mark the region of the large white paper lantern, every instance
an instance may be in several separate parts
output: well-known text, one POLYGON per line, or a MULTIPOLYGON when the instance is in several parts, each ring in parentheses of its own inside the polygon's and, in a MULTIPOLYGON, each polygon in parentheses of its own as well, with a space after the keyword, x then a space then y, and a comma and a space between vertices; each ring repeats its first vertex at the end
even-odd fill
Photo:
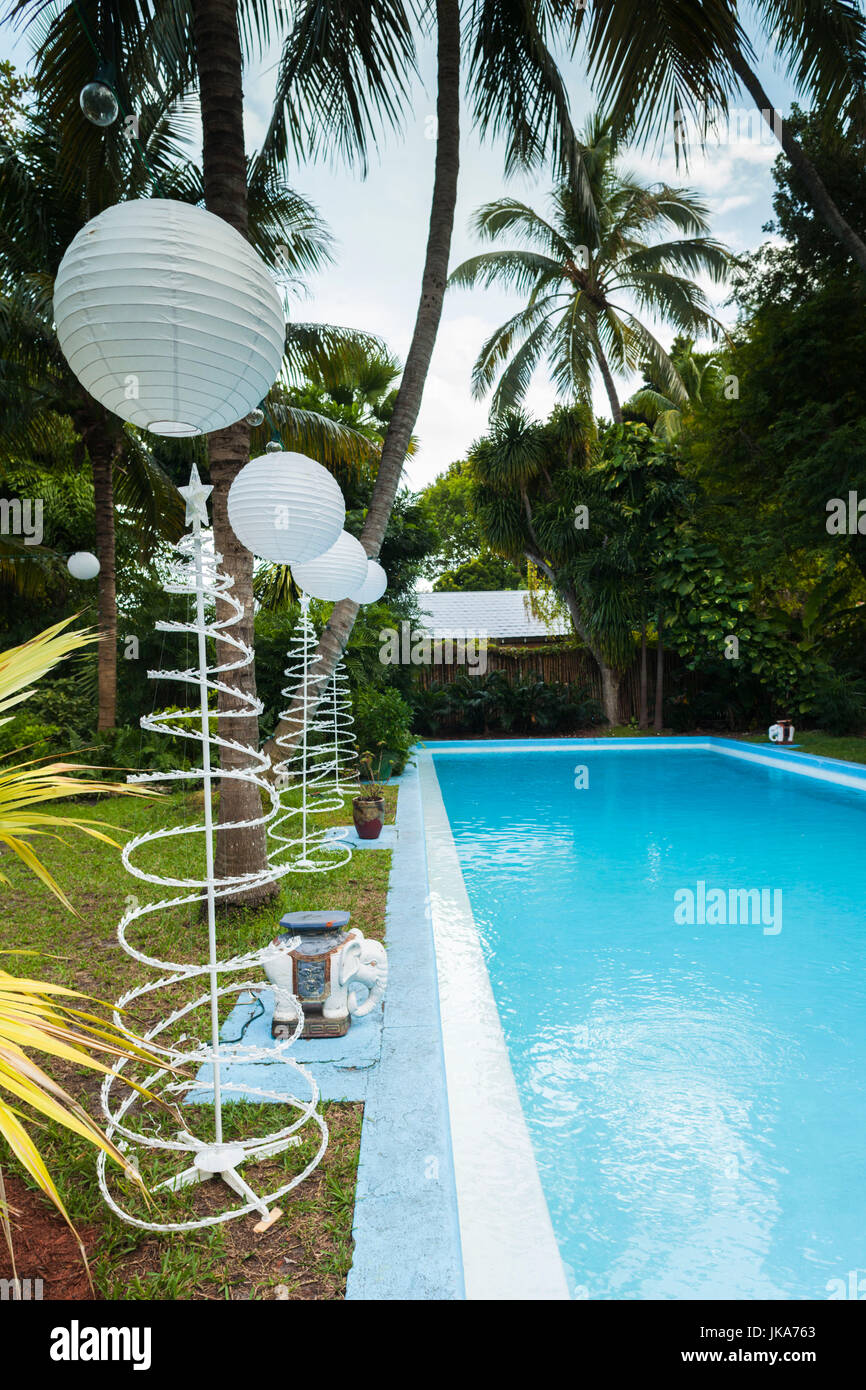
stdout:
POLYGON ((369 559, 367 565, 367 574, 359 590, 350 595, 352 601, 360 605, 365 605, 375 601, 382 597, 387 587, 387 574, 377 560, 369 559))
POLYGON ((349 597, 359 588, 365 577, 368 563, 366 553, 358 540, 348 532, 342 531, 336 543, 327 551, 315 559, 303 564, 292 564, 292 573, 297 585, 308 594, 319 599, 335 601, 349 597))
POLYGON ((144 199, 115 204, 91 220, 75 235, 62 260, 54 286, 54 313, 59 344, 73 372, 88 392, 113 413, 158 435, 188 436, 215 431, 242 419, 264 398, 279 372, 284 349, 285 319, 277 288, 263 261, 243 236, 220 217, 188 204, 166 199, 144 199))
POLYGON ((282 564, 310 561, 328 550, 341 534, 345 518, 345 503, 338 483, 322 465, 300 454, 286 451, 262 455, 244 466, 232 483, 228 496, 228 513, 230 525, 243 544, 257 556, 282 564))

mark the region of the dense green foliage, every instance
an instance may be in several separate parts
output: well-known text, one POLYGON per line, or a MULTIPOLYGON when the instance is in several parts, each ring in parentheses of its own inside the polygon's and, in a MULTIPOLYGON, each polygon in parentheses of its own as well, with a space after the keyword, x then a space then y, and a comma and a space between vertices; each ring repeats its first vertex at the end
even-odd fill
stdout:
POLYGON ((436 682, 416 690, 413 698, 416 728, 423 734, 441 736, 445 733, 484 734, 499 732, 524 734, 573 733, 600 722, 602 718, 600 706, 585 690, 560 682, 545 681, 539 673, 527 673, 510 682, 500 670, 483 675, 460 674, 452 683, 436 682))

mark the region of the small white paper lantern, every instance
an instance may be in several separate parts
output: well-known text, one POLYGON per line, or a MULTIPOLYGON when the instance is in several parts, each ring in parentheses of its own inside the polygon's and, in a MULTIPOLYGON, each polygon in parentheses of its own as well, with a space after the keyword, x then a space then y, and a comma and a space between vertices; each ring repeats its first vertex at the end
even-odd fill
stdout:
POLYGON ((298 453, 280 451, 260 456, 243 467, 234 480, 228 494, 228 513, 230 525, 243 544, 257 556, 281 564, 310 561, 328 551, 341 534, 345 518, 345 503, 338 483, 322 465, 298 453))
POLYGON ((366 553, 358 540, 348 532, 342 531, 337 541, 328 551, 307 563, 292 565, 292 573, 297 585, 308 594, 319 599, 335 601, 348 597, 354 593, 365 579, 368 561, 366 553))
POLYGON ((380 599, 387 589, 387 574, 377 560, 369 559, 367 565, 367 572, 366 577, 359 590, 350 595, 352 601, 360 605, 365 605, 380 599))
POLYGON ((265 396, 279 372, 284 349, 285 319, 277 288, 263 261, 241 234, 221 218, 198 207, 167 199, 144 199, 115 204, 91 220, 77 233, 62 259, 54 287, 54 313, 59 344, 73 372, 89 393, 114 414, 156 434, 179 437, 212 432, 244 418, 265 396))
POLYGON ((100 570, 100 563, 96 555, 89 552, 74 552, 67 561, 67 568, 72 577, 81 581, 91 580, 97 576, 100 570))

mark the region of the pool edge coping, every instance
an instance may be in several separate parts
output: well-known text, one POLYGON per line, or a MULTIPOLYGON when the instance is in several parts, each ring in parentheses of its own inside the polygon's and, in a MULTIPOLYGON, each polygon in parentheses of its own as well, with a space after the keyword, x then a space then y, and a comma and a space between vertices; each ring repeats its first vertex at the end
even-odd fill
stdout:
POLYGON ((389 986, 385 996, 380 1057, 369 1078, 362 1122, 352 1231, 354 1249, 345 1292, 346 1301, 464 1300, 465 1294, 447 1096, 435 949, 430 915, 417 909, 428 897, 426 845, 416 759, 398 778, 388 779, 399 788, 395 821, 397 828, 388 880, 385 941, 389 958, 389 986))
POLYGON ((537 1161, 513 1073, 499 1013, 431 753, 424 749, 416 751, 423 818, 431 917, 436 951, 440 1014, 465 1292, 467 1300, 569 1300, 571 1295, 538 1170, 537 1161), (514 1202, 517 1217, 503 1216, 504 1199, 514 1202), (479 1070, 494 1086, 478 1091, 479 1070))
POLYGON ((515 753, 597 752, 602 751, 631 752, 652 749, 658 751, 707 751, 847 787, 866 791, 866 765, 797 751, 778 745, 757 745, 718 736, 671 736, 636 738, 525 738, 510 740, 425 740, 421 748, 432 756, 438 754, 448 756, 477 756, 486 753, 496 755, 515 753))

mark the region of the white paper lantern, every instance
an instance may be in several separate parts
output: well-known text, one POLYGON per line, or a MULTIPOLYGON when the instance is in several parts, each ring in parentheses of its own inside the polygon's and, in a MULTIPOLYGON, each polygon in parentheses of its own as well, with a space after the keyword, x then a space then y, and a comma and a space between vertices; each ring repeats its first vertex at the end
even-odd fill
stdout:
POLYGON ((100 570, 100 563, 96 555, 89 552, 74 552, 67 561, 67 568, 72 577, 81 581, 91 580, 97 576, 100 570))
POLYGON ((366 553, 358 540, 348 532, 342 531, 338 540, 328 551, 305 564, 293 564, 292 573, 297 585, 308 594, 319 599, 335 601, 349 597, 359 588, 365 577, 368 563, 366 553))
POLYGON ((115 204, 91 220, 75 235, 62 260, 54 286, 54 313, 59 344, 73 372, 88 392, 113 413, 156 434, 180 437, 212 432, 244 418, 264 398, 279 372, 284 348, 285 319, 277 288, 263 261, 240 233, 219 217, 191 205, 167 199, 144 199, 115 204))
POLYGON ((366 577, 359 590, 350 595, 352 601, 360 605, 365 605, 380 599, 387 589, 387 574, 377 560, 369 559, 367 565, 367 572, 366 577))
POLYGON ((345 519, 345 503, 338 483, 322 465, 298 453, 280 452, 262 455, 243 467, 232 483, 228 497, 229 524, 243 544, 257 556, 282 564, 310 561, 326 552, 340 536, 345 519))

